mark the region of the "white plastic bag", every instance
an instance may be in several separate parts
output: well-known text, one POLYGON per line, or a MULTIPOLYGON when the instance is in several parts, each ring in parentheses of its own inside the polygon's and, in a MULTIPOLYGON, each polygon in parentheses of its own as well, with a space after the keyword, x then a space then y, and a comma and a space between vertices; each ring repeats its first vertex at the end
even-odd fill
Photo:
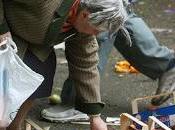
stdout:
POLYGON ((38 74, 32 70, 26 65, 23 62, 18 56, 16 53, 17 52, 17 48, 14 42, 9 38, 7 38, 7 40, 0 43, 0 127, 7 127, 12 121, 11 117, 17 111, 25 100, 30 97, 31 94, 37 89, 44 79, 40 74, 38 74))

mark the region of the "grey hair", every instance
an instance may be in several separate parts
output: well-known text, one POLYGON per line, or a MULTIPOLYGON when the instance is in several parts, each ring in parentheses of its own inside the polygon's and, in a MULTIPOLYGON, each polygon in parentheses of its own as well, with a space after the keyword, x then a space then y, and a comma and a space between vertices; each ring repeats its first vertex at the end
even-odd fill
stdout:
POLYGON ((87 8, 91 13, 89 19, 90 17, 90 22, 96 26, 101 30, 104 31, 109 30, 110 32, 114 32, 118 30, 123 25, 127 18, 127 14, 123 6, 123 4, 122 0, 81 0, 81 5, 83 8, 87 8))

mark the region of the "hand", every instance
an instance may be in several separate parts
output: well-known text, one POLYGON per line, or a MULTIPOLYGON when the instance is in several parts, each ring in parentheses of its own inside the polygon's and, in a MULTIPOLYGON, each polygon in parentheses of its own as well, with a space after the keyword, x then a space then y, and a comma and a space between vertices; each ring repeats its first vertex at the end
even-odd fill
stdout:
POLYGON ((91 35, 97 35, 99 32, 99 30, 89 22, 89 16, 90 12, 86 10, 82 10, 78 15, 76 18, 75 22, 73 24, 75 29, 77 29, 77 31, 81 33, 85 33, 91 35))
POLYGON ((90 117, 90 129, 93 130, 107 130, 107 126, 105 122, 102 120, 100 116, 96 116, 98 117, 90 117))
POLYGON ((156 106, 152 104, 148 104, 147 107, 147 109, 151 111, 155 110, 159 108, 159 106, 156 106))
POLYGON ((8 37, 12 38, 10 37, 12 37, 10 32, 7 32, 7 33, 0 35, 0 43, 6 39, 8 37))

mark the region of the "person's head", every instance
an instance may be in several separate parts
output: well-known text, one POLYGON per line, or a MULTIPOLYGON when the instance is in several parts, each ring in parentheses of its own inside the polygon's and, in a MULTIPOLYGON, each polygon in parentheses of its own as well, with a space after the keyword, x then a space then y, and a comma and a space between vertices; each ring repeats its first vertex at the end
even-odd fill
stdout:
POLYGON ((127 17, 125 10, 124 11, 122 0, 81 0, 81 10, 78 16, 75 24, 75 29, 76 27, 78 31, 81 32, 89 34, 98 34, 99 32, 106 31, 113 32, 118 30, 120 26, 122 26, 125 20, 126 20, 126 15, 127 17))

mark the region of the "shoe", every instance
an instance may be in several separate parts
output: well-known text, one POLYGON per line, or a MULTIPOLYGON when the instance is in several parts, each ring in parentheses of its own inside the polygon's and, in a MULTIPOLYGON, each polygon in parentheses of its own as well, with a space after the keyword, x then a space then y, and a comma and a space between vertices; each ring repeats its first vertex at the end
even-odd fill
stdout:
MULTIPOLYGON (((163 93, 170 93, 174 91, 175 91, 175 67, 173 67, 173 68, 166 72, 159 78, 158 87, 157 92, 156 90, 156 95, 163 93)), ((151 104, 155 106, 159 106, 169 99, 170 97, 170 95, 166 96, 162 96, 158 98, 153 98, 151 102, 151 104)))
POLYGON ((83 121, 81 120, 85 121, 89 120, 89 117, 86 115, 88 114, 86 114, 74 109, 75 108, 71 108, 62 106, 55 106, 53 107, 52 107, 45 109, 41 111, 41 116, 42 118, 47 120, 51 122, 60 122, 64 123, 72 121, 83 121))

